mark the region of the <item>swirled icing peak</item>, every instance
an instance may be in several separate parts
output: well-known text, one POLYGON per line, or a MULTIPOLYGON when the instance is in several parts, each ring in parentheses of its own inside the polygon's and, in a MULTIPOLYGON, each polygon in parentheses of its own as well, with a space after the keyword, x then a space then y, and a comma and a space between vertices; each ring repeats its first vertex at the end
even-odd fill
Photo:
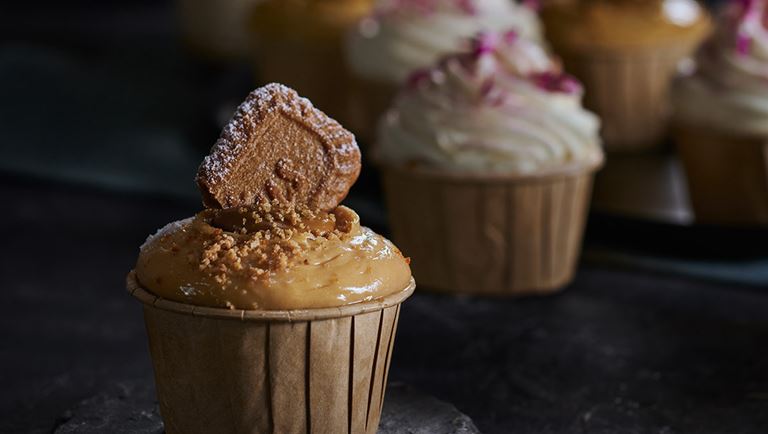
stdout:
MULTIPOLYGON (((380 1, 375 10, 375 15, 381 16, 389 14, 402 13, 402 12, 411 13, 415 12, 427 15, 447 10, 462 13, 468 15, 479 15, 483 9, 483 0, 388 0, 390 1, 380 1)), ((520 3, 534 10, 538 10, 540 4, 535 0, 527 0, 520 3)))
POLYGON ((395 85, 401 84, 413 70, 429 66, 445 55, 466 48, 462 44, 479 31, 500 31, 512 28, 525 37, 541 41, 541 26, 532 1, 519 4, 512 0, 391 0, 379 2, 370 17, 364 18, 349 36, 346 49, 347 59, 352 70, 360 77, 395 85))
POLYGON ((414 73, 399 96, 393 108, 381 122, 377 155, 380 160, 396 164, 421 164, 450 170, 530 173, 571 163, 597 163, 602 157, 598 136, 599 120, 581 106, 582 87, 577 80, 564 72, 559 63, 551 58, 541 46, 510 31, 503 33, 488 32, 479 34, 473 39, 469 51, 444 57, 434 67, 414 73))
POLYGON ((718 13, 715 32, 699 51, 696 57, 697 68, 693 74, 677 81, 673 95, 677 117, 681 122, 708 125, 734 132, 763 135, 768 134, 768 3, 764 0, 740 0, 728 2, 718 13))

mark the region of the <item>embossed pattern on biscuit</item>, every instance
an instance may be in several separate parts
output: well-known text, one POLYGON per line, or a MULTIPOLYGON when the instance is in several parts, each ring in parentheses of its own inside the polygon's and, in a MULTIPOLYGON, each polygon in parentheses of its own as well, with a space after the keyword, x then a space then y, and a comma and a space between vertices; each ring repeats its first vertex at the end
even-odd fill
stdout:
POLYGON ((360 152, 353 134, 312 105, 310 101, 301 97, 293 90, 281 84, 272 83, 252 92, 240 106, 199 168, 196 180, 202 195, 205 206, 211 208, 226 208, 253 204, 271 200, 305 205, 313 209, 328 210, 335 208, 347 194, 360 172, 360 152))

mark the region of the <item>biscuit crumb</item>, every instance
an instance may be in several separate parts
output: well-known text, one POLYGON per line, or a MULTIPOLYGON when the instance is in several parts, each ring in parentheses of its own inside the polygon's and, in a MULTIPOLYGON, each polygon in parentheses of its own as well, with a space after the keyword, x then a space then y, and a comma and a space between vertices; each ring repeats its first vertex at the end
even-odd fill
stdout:
POLYGON ((198 267, 202 271, 210 274, 220 284, 227 284, 229 272, 246 270, 248 278, 255 281, 265 278, 271 273, 287 270, 296 263, 308 263, 303 257, 306 252, 319 250, 330 240, 338 240, 349 233, 357 220, 357 215, 349 209, 340 207, 329 213, 311 210, 305 207, 273 200, 273 201, 251 206, 218 210, 206 210, 198 215, 214 228, 211 238, 204 243, 198 267))

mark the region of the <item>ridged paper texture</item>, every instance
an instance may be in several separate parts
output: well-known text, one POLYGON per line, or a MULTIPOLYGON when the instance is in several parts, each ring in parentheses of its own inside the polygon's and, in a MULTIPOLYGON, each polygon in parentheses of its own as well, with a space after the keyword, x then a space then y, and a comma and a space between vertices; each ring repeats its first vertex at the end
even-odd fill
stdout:
POLYGON ((273 433, 376 433, 379 421, 400 307, 396 305, 379 311, 341 318, 299 322, 267 322, 198 317, 145 306, 145 317, 155 371, 160 410, 168 433, 235 433, 248 432, 273 433))
POLYGON ((768 225, 768 138, 752 137, 740 137, 703 128, 679 127, 676 132, 676 144, 686 175, 690 200, 694 210, 695 217, 698 222, 717 224, 768 225))
POLYGON ((404 290, 379 300, 332 308, 285 311, 249 311, 206 308, 161 299, 143 290, 131 271, 127 279, 128 291, 144 304, 144 314, 154 368, 159 405, 167 433, 376 433, 381 415, 401 304, 415 290, 414 280, 404 290))
POLYGON ((511 295, 554 291, 567 284, 573 277, 578 260, 592 185, 592 169, 582 173, 527 180, 479 180, 442 178, 403 170, 385 170, 385 187, 394 242, 412 260, 411 267, 421 286, 454 292, 511 295))
POLYGON ((635 151, 657 147, 662 144, 668 131, 671 108, 669 98, 669 90, 672 79, 676 73, 680 61, 690 54, 691 47, 686 44, 681 47, 673 47, 657 50, 629 50, 625 53, 618 50, 595 51, 576 55, 564 54, 563 59, 566 69, 582 81, 585 89, 585 106, 594 111, 601 117, 601 133, 607 151, 635 151))
POLYGON ((365 146, 372 143, 376 140, 376 130, 378 122, 392 104, 394 97, 398 91, 398 87, 393 84, 384 83, 352 76, 349 82, 349 122, 348 126, 365 146))

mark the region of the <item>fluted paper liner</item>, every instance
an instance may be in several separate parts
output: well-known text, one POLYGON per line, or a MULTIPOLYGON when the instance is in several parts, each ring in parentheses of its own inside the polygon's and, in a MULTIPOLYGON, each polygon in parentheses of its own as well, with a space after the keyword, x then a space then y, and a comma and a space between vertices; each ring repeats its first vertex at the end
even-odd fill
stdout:
POLYGON ((176 0, 176 9, 178 24, 183 43, 196 54, 208 60, 231 60, 245 57, 248 46, 248 38, 246 26, 246 17, 250 10, 259 0, 227 0, 214 2, 194 0, 176 0))
POLYGON ((251 432, 268 433, 376 433, 379 422, 401 303, 415 288, 414 280, 402 291, 380 300, 334 308, 285 311, 255 311, 208 308, 189 305, 158 298, 141 288, 132 271, 126 281, 130 293, 144 303, 144 314, 154 368, 160 409, 167 433, 232 433, 251 432))
POLYGON ((369 145, 375 141, 377 123, 391 105, 399 87, 394 84, 366 79, 352 75, 349 85, 350 99, 350 121, 349 126, 357 137, 361 138, 363 145, 369 145))
POLYGON ((582 80, 585 90, 585 106, 598 114, 601 119, 601 133, 607 151, 612 152, 648 150, 661 145, 668 131, 670 113, 669 88, 680 62, 694 50, 695 44, 689 42, 659 48, 619 50, 600 50, 562 55, 566 70, 582 80))
POLYGON ((676 142, 686 175, 689 193, 696 220, 703 223, 746 225, 768 225, 768 138, 754 137, 741 137, 705 128, 681 127, 676 129, 676 142))
POLYGON ((448 292, 499 295, 513 295, 547 293, 561 288, 572 280, 578 260, 592 185, 593 172, 600 163, 588 166, 567 168, 557 172, 532 176, 467 176, 383 166, 384 182, 393 240, 412 260, 411 265, 414 275, 424 287, 448 292))

